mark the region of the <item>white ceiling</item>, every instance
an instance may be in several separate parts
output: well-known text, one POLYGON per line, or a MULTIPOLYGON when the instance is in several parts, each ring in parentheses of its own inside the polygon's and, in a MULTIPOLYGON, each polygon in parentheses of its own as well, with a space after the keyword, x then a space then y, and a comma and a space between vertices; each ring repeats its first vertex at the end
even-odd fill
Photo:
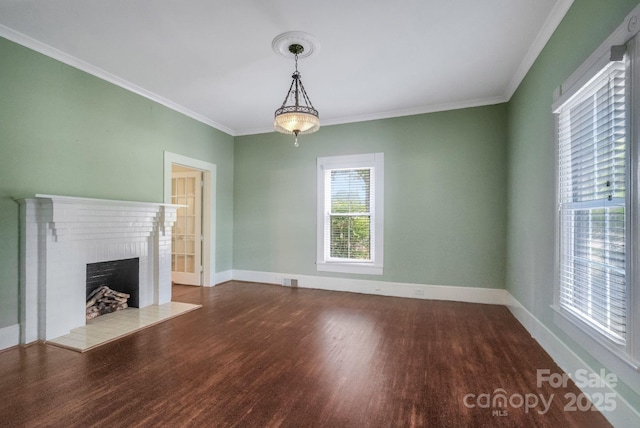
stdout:
POLYGON ((0 35, 169 106, 234 136, 273 131, 273 112, 279 107, 290 84, 294 62, 275 53, 270 45, 275 36, 287 31, 302 31, 312 34, 321 44, 319 51, 299 62, 302 79, 314 106, 319 110, 322 125, 351 122, 507 102, 574 0, 155 0, 0 0, 0 35))

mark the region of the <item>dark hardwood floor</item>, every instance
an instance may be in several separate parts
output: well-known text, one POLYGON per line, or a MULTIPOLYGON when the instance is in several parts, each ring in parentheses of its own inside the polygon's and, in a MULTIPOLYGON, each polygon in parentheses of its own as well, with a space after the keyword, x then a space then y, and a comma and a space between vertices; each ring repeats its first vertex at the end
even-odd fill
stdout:
POLYGON ((498 306, 395 298, 234 282, 211 288, 174 286, 173 300, 204 305, 199 309, 83 354, 42 344, 0 352, 0 426, 99 426, 324 427, 500 427, 590 427, 609 426, 601 413, 594 411, 565 411, 565 393, 580 393, 572 383, 566 388, 537 387, 536 369, 547 369, 560 374, 559 368, 504 307, 498 306), (527 410, 518 396, 534 404, 533 394, 552 403, 545 413, 542 402, 527 410), (502 392, 508 400, 505 408, 495 398, 502 392))

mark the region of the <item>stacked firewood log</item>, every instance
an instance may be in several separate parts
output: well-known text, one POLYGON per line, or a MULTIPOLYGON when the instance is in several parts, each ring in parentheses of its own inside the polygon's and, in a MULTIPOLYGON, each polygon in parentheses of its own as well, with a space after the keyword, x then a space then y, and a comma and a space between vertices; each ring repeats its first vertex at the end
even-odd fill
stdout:
POLYGON ((116 291, 111 289, 108 286, 104 285, 95 289, 89 296, 86 303, 86 319, 89 320, 98 316, 124 309, 128 307, 127 301, 130 296, 129 294, 116 291))

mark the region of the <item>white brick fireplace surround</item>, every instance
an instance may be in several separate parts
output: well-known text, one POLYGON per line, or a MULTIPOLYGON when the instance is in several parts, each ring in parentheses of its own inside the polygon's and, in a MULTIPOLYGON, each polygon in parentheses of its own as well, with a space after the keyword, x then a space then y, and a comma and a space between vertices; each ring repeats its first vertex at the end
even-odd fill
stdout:
POLYGON ((67 334, 73 329, 85 325, 86 277, 86 265, 92 263, 133 258, 139 258, 139 307, 168 303, 171 298, 171 228, 176 219, 177 205, 81 198, 50 195, 36 195, 32 198, 20 199, 20 238, 21 250, 20 273, 20 342, 24 344, 39 340, 48 340, 67 334))

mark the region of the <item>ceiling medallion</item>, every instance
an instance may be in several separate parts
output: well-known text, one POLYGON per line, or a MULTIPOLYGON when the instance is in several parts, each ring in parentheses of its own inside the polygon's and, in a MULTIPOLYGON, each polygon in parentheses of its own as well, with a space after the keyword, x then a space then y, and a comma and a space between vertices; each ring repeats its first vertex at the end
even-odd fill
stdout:
POLYGON ((308 33, 297 31, 292 31, 283 33, 275 37, 272 42, 272 49, 278 54, 288 58, 295 56, 289 49, 290 46, 296 44, 302 46, 303 52, 297 55, 299 59, 306 58, 316 53, 320 50, 320 44, 314 36, 308 33))

